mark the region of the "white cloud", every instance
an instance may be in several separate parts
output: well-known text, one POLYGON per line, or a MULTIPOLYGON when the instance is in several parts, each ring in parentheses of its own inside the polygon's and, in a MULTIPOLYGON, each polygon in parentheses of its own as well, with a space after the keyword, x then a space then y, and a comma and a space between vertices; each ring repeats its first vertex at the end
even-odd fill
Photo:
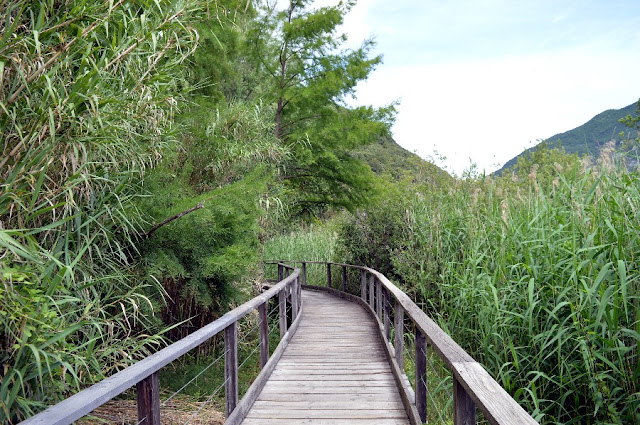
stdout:
POLYGON ((358 103, 381 105, 400 97, 401 101, 397 122, 393 129, 395 138, 401 145, 426 157, 435 149, 448 157, 447 164, 459 174, 468 166, 470 158, 488 172, 494 171, 496 162, 502 164, 537 140, 568 130, 582 124, 604 109, 623 107, 636 100, 640 92, 637 72, 640 68, 640 60, 613 52, 592 57, 593 52, 582 50, 571 50, 548 55, 543 54, 443 64, 396 67, 383 67, 358 89, 358 103))

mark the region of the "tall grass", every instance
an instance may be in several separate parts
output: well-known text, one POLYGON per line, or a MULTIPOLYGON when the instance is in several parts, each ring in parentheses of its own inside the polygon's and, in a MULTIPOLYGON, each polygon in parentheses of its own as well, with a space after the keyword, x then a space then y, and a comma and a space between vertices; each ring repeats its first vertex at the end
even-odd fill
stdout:
MULTIPOLYGON (((322 226, 314 226, 312 225, 305 229, 293 231, 287 234, 276 236, 265 242, 263 256, 265 260, 331 261, 335 261, 337 237, 333 224, 322 226)), ((307 283, 311 285, 326 285, 326 268, 322 265, 310 265, 307 266, 307 283)), ((273 278, 276 270, 273 266, 267 266, 266 272, 268 276, 273 278)))
POLYGON ((2 138, 0 162, 0 309, 2 376, 0 386, 0 423, 17 422, 81 386, 122 367, 146 353, 161 337, 148 337, 150 302, 132 267, 136 238, 142 223, 130 200, 138 194, 142 173, 157 161, 170 140, 172 115, 179 98, 180 64, 195 46, 197 35, 186 26, 196 2, 150 1, 88 1, 8 0, 0 3, 0 133, 2 138))
POLYGON ((463 182, 435 193, 416 195, 406 217, 405 245, 396 249, 395 268, 418 297, 428 302, 431 315, 467 350, 529 411, 544 423, 640 423, 640 366, 638 362, 640 279, 638 260, 640 250, 640 176, 606 162, 585 168, 575 161, 563 166, 556 164, 555 171, 545 178, 539 175, 535 166, 526 174, 498 179, 486 178, 463 182))

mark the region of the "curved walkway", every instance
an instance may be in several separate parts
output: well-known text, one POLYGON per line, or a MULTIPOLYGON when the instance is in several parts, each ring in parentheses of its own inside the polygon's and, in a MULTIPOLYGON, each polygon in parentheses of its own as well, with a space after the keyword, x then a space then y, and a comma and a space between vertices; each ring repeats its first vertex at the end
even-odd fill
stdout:
POLYGON ((242 423, 246 425, 269 425, 302 424, 325 425, 350 424, 409 425, 409 421, 374 321, 359 305, 326 293, 304 290, 303 295, 303 311, 300 325, 265 386, 242 423))

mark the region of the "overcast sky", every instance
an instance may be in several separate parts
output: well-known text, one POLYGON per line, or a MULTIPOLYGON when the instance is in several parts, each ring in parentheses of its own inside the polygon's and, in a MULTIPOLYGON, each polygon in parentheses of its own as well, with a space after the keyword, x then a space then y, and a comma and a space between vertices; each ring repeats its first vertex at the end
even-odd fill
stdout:
MULTIPOLYGON (((426 158, 436 151, 447 157, 444 165, 459 175, 472 161, 488 173, 493 171, 536 141, 579 126, 606 109, 618 109, 637 101, 640 96, 640 0, 360 0, 345 20, 344 30, 354 45, 371 36, 377 41, 376 54, 384 55, 384 62, 357 91, 357 103, 380 105, 396 100, 401 102, 396 124, 393 129, 394 137, 400 145, 426 158)), ((317 4, 333 2, 329 0, 319 0, 317 4)))

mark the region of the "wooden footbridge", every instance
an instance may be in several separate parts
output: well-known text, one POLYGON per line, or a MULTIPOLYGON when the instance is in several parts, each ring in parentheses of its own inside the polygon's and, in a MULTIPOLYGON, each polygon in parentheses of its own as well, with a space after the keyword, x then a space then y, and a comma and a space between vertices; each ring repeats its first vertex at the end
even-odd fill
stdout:
POLYGON ((134 386, 137 392, 138 424, 157 425, 162 423, 158 372, 163 367, 220 333, 224 334, 224 386, 227 418, 225 424, 266 425, 302 424, 324 425, 345 424, 397 425, 426 423, 427 401, 430 396, 427 376, 428 346, 451 374, 453 406, 452 417, 437 416, 442 423, 475 424, 478 416, 493 424, 527 425, 537 423, 495 380, 398 288, 380 273, 367 267, 332 263, 276 261, 267 263, 278 267, 278 282, 263 293, 181 340, 26 420, 22 424, 68 425, 84 417, 103 404, 134 386), (238 321, 252 314, 258 317, 260 361, 261 371, 240 400, 238 380, 238 321), (307 269, 310 264, 326 266, 327 286, 307 285, 307 269), (269 304, 275 304, 280 340, 274 350, 269 347, 269 304), (349 284, 348 273, 359 275, 358 285, 349 284), (334 285, 335 270, 341 270, 342 278, 334 285))

